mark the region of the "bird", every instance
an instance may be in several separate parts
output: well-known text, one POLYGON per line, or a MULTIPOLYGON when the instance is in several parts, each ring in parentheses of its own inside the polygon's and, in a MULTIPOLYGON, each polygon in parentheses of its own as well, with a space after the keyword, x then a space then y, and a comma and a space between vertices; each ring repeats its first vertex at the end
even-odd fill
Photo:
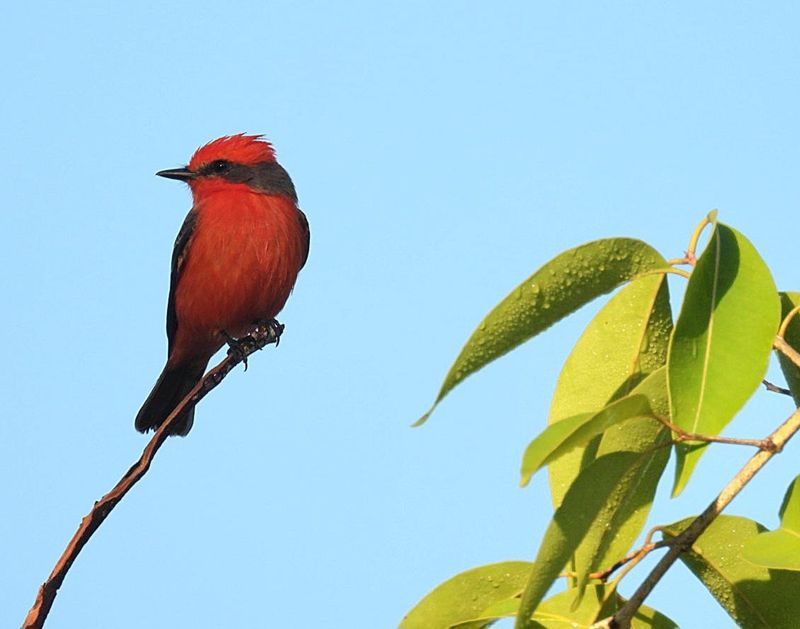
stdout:
MULTIPOLYGON (((186 395, 202 378, 212 356, 227 343, 233 344, 261 323, 272 319, 282 310, 308 257, 311 231, 306 216, 300 209, 294 185, 288 173, 277 161, 273 145, 262 136, 241 133, 218 138, 198 148, 186 167, 162 170, 155 175, 188 183, 193 202, 174 243, 166 319, 168 348, 166 364, 135 419, 135 428, 141 432, 157 429, 186 395)), ((187 436, 193 424, 194 412, 193 408, 183 412, 170 426, 169 435, 187 436)))

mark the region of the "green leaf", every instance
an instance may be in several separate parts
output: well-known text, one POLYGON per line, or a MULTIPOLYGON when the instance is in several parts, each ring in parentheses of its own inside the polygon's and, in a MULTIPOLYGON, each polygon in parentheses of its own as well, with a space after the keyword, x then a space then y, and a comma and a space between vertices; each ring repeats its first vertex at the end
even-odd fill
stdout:
POLYGON ((597 413, 583 413, 563 420, 550 425, 530 443, 523 456, 521 485, 525 486, 536 471, 579 446, 584 446, 594 437, 616 424, 637 417, 650 416, 652 413, 646 396, 636 395, 625 397, 609 405, 597 413))
POLYGON ((632 452, 616 452, 597 459, 582 471, 568 490, 561 505, 557 509, 546 531, 538 552, 533 570, 522 597, 516 626, 520 629, 532 627, 529 620, 551 586, 591 528, 596 525, 596 519, 603 509, 607 501, 614 493, 620 481, 635 464, 640 455, 632 452))
MULTIPOLYGON (((749 629, 796 629, 800 616, 800 574, 794 572, 775 570, 753 565, 742 557, 742 551, 749 541, 766 529, 758 523, 743 517, 720 515, 688 551, 681 555, 681 559, 693 573, 706 587, 739 626, 749 629)), ((693 517, 664 527, 665 539, 673 539, 689 525, 693 517)))
POLYGON ((519 606, 519 597, 508 598, 493 604, 486 608, 478 617, 451 625, 449 629, 481 629, 490 625, 494 622, 502 618, 515 616, 519 606))
POLYGON ((527 447, 523 455, 520 485, 526 486, 535 472, 577 447, 583 445, 606 428, 606 418, 611 425, 619 415, 617 408, 612 408, 610 412, 606 412, 609 406, 596 413, 587 412, 569 417, 550 425, 535 438, 527 447))
POLYGON ((796 531, 792 531, 782 528, 776 530, 764 532, 748 542, 744 549, 743 558, 754 565, 781 570, 800 571, 800 534, 796 531))
POLYGON ((763 533, 748 541, 744 548, 743 557, 748 561, 756 565, 770 568, 787 570, 800 571, 800 476, 797 476, 787 490, 780 511, 781 525, 778 530, 763 533))
MULTIPOLYGON (((684 301, 671 342, 668 361, 668 382, 673 422, 688 432, 714 436, 719 434, 759 386, 766 372, 770 352, 779 323, 780 303, 770 271, 751 243, 739 232, 723 224, 717 224, 709 244, 699 260, 689 280, 684 301)), ((673 496, 683 489, 705 448, 705 444, 697 445, 679 444, 673 496)))
POLYGON ((431 408, 415 425, 423 423, 437 405, 450 391, 467 377, 541 332, 595 298, 640 275, 667 267, 667 263, 659 253, 646 243, 631 238, 614 238, 594 241, 562 253, 547 263, 515 289, 490 312, 470 337, 449 371, 431 408))
POLYGON ((531 562, 511 561, 481 566, 461 573, 442 583, 420 601, 405 617, 400 625, 400 629, 446 629, 457 623, 475 619, 489 606, 499 601, 513 597, 523 589, 532 569, 531 562))
MULTIPOLYGON (((800 368, 780 352, 777 352, 780 366, 783 372, 796 405, 800 406, 800 368)), ((784 335, 786 342, 796 350, 800 351, 800 314, 797 314, 791 321, 784 335)), ((785 318, 792 309, 800 304, 800 293, 796 292, 782 292, 780 295, 782 310, 781 318, 785 318)))
MULTIPOLYGON (((672 322, 667 281, 664 275, 655 275, 636 279, 617 293, 592 320, 574 347, 561 372, 551 406, 548 423, 553 424, 580 413, 596 413, 610 402, 626 395, 650 373, 665 364, 672 322)), ((551 464, 548 469, 553 500, 556 507, 582 467, 594 459, 596 444, 587 448, 579 447, 551 464)))
MULTIPOLYGON (((537 629, 588 629, 594 623, 603 618, 610 616, 625 603, 625 599, 617 594, 605 596, 609 586, 597 585, 589 588, 586 595, 576 607, 574 590, 570 589, 561 592, 542 602, 533 615, 531 626, 537 629)), ((451 629, 476 629, 485 625, 476 624, 496 621, 501 618, 515 616, 519 607, 519 599, 511 598, 500 602, 486 609, 480 619, 454 625, 451 629)), ((677 629, 677 625, 667 617, 651 608, 643 605, 639 609, 632 620, 631 629, 677 629)))

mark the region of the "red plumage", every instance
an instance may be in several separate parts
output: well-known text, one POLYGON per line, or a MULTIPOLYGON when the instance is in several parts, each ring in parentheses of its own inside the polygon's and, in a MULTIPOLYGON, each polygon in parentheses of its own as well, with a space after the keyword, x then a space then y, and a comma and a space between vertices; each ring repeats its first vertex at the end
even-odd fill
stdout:
POLYGON ((250 165, 260 162, 275 161, 276 157, 271 143, 263 139, 262 135, 235 134, 230 136, 224 136, 208 143, 198 149, 192 157, 187 168, 195 170, 204 164, 219 159, 226 159, 233 162, 250 165))
MULTIPOLYGON (((197 150, 187 168, 162 171, 158 175, 187 181, 191 187, 194 204, 175 243, 167 320, 169 347, 167 363, 153 390, 137 416, 135 424, 140 431, 158 427, 202 376, 212 355, 224 345, 226 335, 236 338, 247 334, 258 322, 275 317, 284 306, 308 254, 309 230, 304 214, 299 210, 293 184, 285 170, 276 163, 273 147, 259 136, 239 134, 214 140, 197 150)), ((179 419, 172 434, 187 434, 192 425, 193 411, 179 419)))

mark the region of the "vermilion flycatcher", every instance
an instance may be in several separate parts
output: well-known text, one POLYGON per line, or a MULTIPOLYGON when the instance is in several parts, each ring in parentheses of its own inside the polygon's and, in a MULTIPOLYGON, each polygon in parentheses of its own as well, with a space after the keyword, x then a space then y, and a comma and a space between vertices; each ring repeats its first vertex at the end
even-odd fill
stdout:
MULTIPOLYGON (((193 195, 193 205, 178 234, 173 250, 166 324, 168 340, 168 357, 165 367, 135 420, 136 429, 142 432, 157 428, 202 377, 210 359, 229 339, 244 336, 260 322, 274 318, 283 307, 308 256, 310 234, 306 217, 298 207, 295 188, 288 174, 276 161, 273 148, 262 136, 238 134, 217 139, 198 149, 186 167, 159 171, 156 175, 187 182, 193 195)), ((185 436, 193 425, 193 408, 178 418, 171 433, 185 436)))

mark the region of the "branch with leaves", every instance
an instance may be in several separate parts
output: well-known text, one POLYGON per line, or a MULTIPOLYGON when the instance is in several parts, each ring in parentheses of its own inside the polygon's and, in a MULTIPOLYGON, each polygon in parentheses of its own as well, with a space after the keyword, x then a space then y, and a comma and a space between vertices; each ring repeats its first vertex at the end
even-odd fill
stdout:
POLYGON ((114 508, 149 469, 155 455, 170 434, 170 428, 184 409, 193 407, 212 390, 241 362, 247 363, 248 356, 270 344, 278 344, 284 326, 273 320, 257 327, 250 335, 238 340, 223 360, 207 373, 184 398, 154 433, 139 459, 123 476, 113 489, 96 502, 91 510, 82 520, 76 532, 45 582, 40 586, 36 599, 23 624, 23 629, 39 629, 43 626, 65 577, 81 550, 114 508))
POLYGON ((438 403, 467 377, 600 296, 617 291, 591 321, 561 369, 545 429, 525 449, 521 469, 523 486, 542 468, 548 468, 555 511, 533 562, 504 562, 464 572, 431 591, 401 622, 402 629, 440 629, 461 624, 486 628, 501 617, 515 617, 517 629, 568 622, 599 627, 676 627, 664 614, 642 605, 647 595, 674 562, 680 558, 738 625, 792 628, 800 612, 795 593, 800 586, 800 559, 791 564, 785 557, 800 557, 800 536, 800 480, 791 483, 781 510, 782 528, 771 532, 752 519, 722 515, 722 511, 765 464, 780 452, 800 426, 800 412, 796 412, 764 439, 741 439, 720 434, 762 384, 774 349, 787 382, 787 389, 767 382, 767 390, 790 394, 797 404, 800 394, 800 293, 778 292, 766 263, 748 239, 734 228, 718 222, 715 210, 695 228, 684 256, 668 260, 648 244, 628 237, 598 240, 561 253, 520 284, 481 321, 446 375, 432 408, 416 424, 426 422, 438 403), (698 462, 713 443, 715 449, 744 444, 760 449, 702 514, 657 527, 664 539, 632 549, 643 530, 670 455, 677 460, 671 495, 678 496, 692 479, 698 462), (661 548, 668 550, 627 601, 618 589, 644 555, 661 548), (688 280, 677 320, 673 322, 667 274, 677 274, 688 280), (501 565, 507 582, 516 584, 514 591, 481 596, 487 576, 494 576, 501 565), (567 570, 566 590, 546 599, 555 580, 567 570), (457 582, 463 605, 452 599, 452 589, 457 582), (698 255, 699 242, 711 230, 704 251, 698 255), (479 604, 467 604, 476 594, 479 604))

